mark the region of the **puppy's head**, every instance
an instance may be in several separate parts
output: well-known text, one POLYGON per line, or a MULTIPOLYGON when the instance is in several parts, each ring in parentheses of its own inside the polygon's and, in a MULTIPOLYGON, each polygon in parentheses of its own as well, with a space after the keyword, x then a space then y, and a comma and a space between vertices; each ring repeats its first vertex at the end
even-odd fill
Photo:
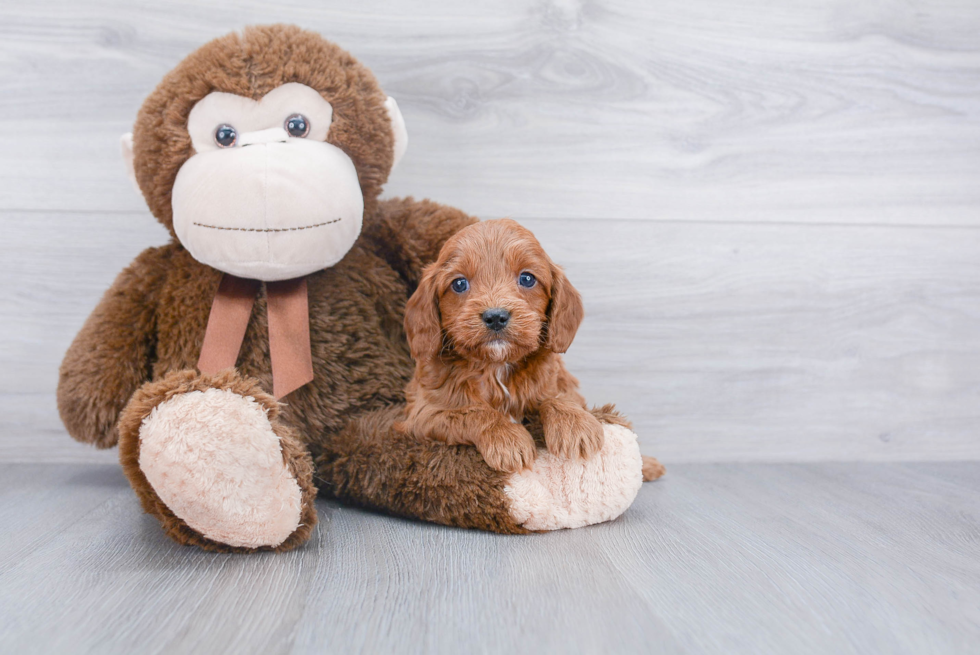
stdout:
POLYGON ((558 353, 566 352, 584 316, 581 298, 559 267, 551 261, 531 232, 509 219, 480 222, 463 229, 446 242, 436 262, 426 268, 418 288, 407 304, 405 326, 413 358, 419 361, 430 360, 446 350, 473 361, 514 362, 542 348, 558 353))

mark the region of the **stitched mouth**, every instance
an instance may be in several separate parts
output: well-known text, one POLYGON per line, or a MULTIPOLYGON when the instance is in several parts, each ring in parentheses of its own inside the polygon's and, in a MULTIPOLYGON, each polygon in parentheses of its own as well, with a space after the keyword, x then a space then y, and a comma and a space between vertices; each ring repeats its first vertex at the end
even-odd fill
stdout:
POLYGON ((198 223, 194 221, 193 225, 205 228, 218 230, 266 233, 286 232, 297 231, 312 229, 340 222, 343 218, 338 218, 333 220, 311 225, 286 228, 266 228, 268 229, 217 226, 198 223))

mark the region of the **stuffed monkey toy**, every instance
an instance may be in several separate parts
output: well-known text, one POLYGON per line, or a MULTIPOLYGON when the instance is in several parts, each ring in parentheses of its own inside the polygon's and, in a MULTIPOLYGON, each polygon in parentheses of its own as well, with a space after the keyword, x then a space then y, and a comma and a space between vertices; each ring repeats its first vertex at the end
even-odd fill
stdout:
POLYGON ((285 551, 306 542, 316 522, 316 492, 385 512, 455 526, 513 533, 581 526, 615 518, 630 505, 641 483, 641 462, 635 436, 614 412, 604 411, 605 447, 590 461, 560 460, 542 450, 531 469, 510 473, 490 469, 473 447, 423 442, 393 431, 413 368, 403 326, 405 303, 446 239, 475 219, 456 209, 410 198, 379 201, 383 184, 407 145, 406 127, 394 99, 385 96, 372 74, 342 49, 311 32, 282 25, 249 28, 206 43, 167 74, 140 109, 132 135, 123 136, 123 151, 132 175, 155 218, 171 233, 169 244, 145 250, 115 280, 72 343, 59 372, 58 407, 70 436, 103 449, 118 445, 121 463, 145 511, 155 516, 173 540, 220 552, 285 551))

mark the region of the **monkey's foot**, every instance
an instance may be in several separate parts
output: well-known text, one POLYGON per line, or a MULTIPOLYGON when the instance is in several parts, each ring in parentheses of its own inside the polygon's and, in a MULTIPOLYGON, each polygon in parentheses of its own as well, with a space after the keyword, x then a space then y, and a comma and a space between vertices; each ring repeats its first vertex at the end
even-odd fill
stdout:
POLYGON ((521 527, 537 531, 580 527, 611 520, 622 514, 634 500, 643 482, 643 464, 635 434, 623 425, 604 424, 604 446, 589 460, 560 458, 540 448, 532 468, 510 476, 503 491, 510 501, 510 514, 521 527))
POLYGON ((172 539, 216 551, 288 550, 306 541, 316 521, 311 457, 294 433, 278 420, 278 403, 254 381, 243 379, 231 370, 211 376, 184 370, 141 388, 131 400, 120 421, 120 456, 124 469, 147 512, 156 516, 172 539))

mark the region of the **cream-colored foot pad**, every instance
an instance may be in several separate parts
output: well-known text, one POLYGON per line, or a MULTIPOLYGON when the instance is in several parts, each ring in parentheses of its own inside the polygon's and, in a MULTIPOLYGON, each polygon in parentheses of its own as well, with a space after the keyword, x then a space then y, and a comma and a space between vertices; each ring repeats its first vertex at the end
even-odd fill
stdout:
POLYGON ((253 400, 230 391, 213 388, 179 395, 158 405, 141 423, 139 466, 156 493, 172 512, 205 537, 231 546, 254 547, 279 545, 298 528, 301 512, 301 489, 284 463, 278 436, 274 432, 263 407, 253 400))
POLYGON ((614 519, 624 512, 634 500, 642 484, 642 462, 635 433, 623 426, 604 424, 605 442, 603 448, 588 461, 563 459, 539 449, 533 468, 511 476, 504 490, 511 503, 511 514, 518 523, 531 530, 550 530, 581 527, 614 519))

